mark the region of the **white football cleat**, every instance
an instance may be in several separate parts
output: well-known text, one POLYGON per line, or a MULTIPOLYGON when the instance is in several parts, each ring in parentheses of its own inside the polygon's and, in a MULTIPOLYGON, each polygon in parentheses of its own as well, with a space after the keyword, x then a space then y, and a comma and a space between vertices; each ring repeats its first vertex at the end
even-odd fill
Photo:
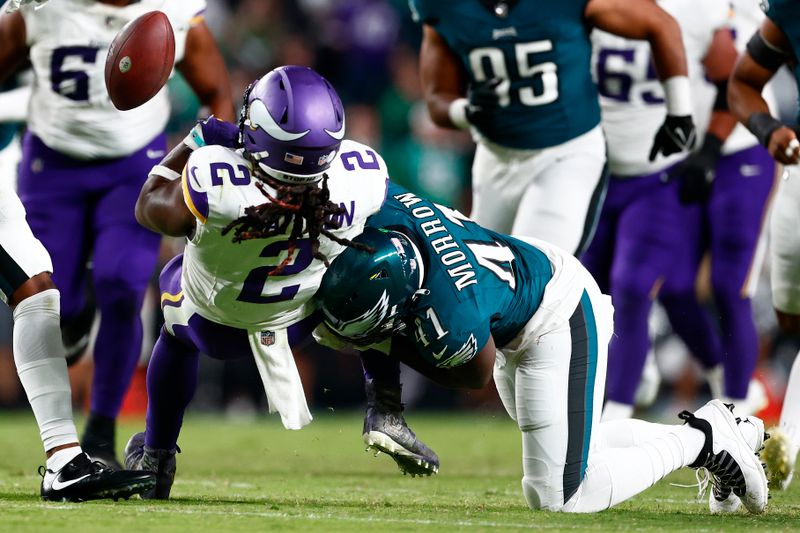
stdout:
POLYGON ((768 497, 768 489, 766 475, 759 460, 752 447, 745 439, 731 410, 719 400, 712 400, 694 413, 683 412, 678 416, 692 427, 703 432, 706 438, 703 448, 695 461, 688 466, 695 468, 705 467, 710 474, 713 487, 721 494, 726 494, 728 490, 740 498, 749 512, 756 514, 762 513, 766 509, 768 497))
POLYGON ((798 450, 792 443, 787 434, 779 425, 770 430, 771 439, 765 445, 762 457, 766 465, 769 479, 770 488, 774 490, 785 490, 791 482, 793 476, 795 461, 798 450))
MULTIPOLYGON (((737 418, 739 429, 745 440, 755 453, 757 453, 764 448, 764 441, 770 438, 764 431, 764 424, 762 420, 753 416, 748 416, 741 420, 737 418)), ((709 495, 709 509, 712 514, 718 514, 731 513, 737 511, 741 505, 741 499, 728 488, 722 488, 714 486, 709 495)))

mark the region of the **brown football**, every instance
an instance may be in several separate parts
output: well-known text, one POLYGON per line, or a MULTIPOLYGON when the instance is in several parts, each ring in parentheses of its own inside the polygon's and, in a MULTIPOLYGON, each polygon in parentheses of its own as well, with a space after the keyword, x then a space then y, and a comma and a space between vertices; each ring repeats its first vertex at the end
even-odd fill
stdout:
POLYGON ((108 94, 115 107, 121 110, 128 110, 140 106, 156 95, 166 82, 173 68, 175 53, 175 42, 172 27, 166 15, 160 11, 152 11, 142 15, 126 24, 113 40, 108 51, 105 67, 105 80, 108 94))

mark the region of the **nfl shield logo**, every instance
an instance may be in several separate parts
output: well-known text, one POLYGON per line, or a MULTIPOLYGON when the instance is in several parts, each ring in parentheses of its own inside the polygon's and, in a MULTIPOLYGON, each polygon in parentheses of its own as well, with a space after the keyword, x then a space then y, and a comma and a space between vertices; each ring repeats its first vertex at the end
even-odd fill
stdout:
POLYGON ((261 331, 261 337, 260 341, 262 345, 267 346, 272 346, 275 342, 275 333, 272 331, 261 331))

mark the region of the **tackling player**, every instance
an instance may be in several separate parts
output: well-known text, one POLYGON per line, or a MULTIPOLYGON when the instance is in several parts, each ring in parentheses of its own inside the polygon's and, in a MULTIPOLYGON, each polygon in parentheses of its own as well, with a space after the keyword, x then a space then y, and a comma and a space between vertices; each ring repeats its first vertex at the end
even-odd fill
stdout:
POLYGON ((606 369, 607 345, 613 329, 611 298, 602 294, 588 272, 568 253, 536 239, 523 241, 487 230, 457 212, 419 197, 392 184, 381 212, 371 217, 363 234, 353 240, 362 246, 345 249, 326 272, 317 295, 324 322, 314 333, 322 343, 338 348, 350 342, 357 347, 376 347, 446 387, 483 388, 493 376, 501 399, 522 433, 523 491, 530 508, 569 512, 593 512, 607 509, 645 490, 670 472, 686 466, 709 468, 715 491, 739 494, 750 512, 761 513, 767 504, 767 481, 754 450, 760 446, 764 436, 761 420, 752 418, 738 426, 732 412, 717 399, 693 413, 680 413, 688 425, 662 425, 632 419, 599 423, 606 369))
POLYGON ((414 17, 423 24, 423 40, 420 55, 421 77, 428 109, 434 122, 441 127, 471 129, 478 143, 472 170, 473 184, 472 218, 497 231, 537 237, 577 254, 589 243, 605 191, 604 168, 607 153, 600 123, 597 88, 590 73, 591 45, 588 35, 593 27, 631 38, 645 39, 652 45, 654 65, 666 92, 668 115, 652 143, 651 158, 660 153, 666 156, 692 147, 695 138, 688 78, 680 31, 675 21, 652 1, 574 0, 555 2, 521 2, 517 0, 409 0, 414 17))
MULTIPOLYGON (((800 235, 798 231, 800 208, 800 171, 797 166, 800 161, 800 143, 794 126, 787 125, 772 117, 767 103, 762 94, 764 87, 783 64, 789 65, 800 87, 800 4, 790 0, 769 0, 761 3, 767 17, 748 42, 746 51, 739 60, 729 82, 728 98, 732 112, 755 136, 777 162, 786 165, 771 217, 771 281, 773 302, 781 329, 791 333, 800 334, 800 235)), ((800 357, 796 357, 788 381, 779 427, 772 430, 773 441, 764 453, 772 485, 776 488, 786 488, 792 479, 795 461, 800 445, 800 357)))
POLYGON ((160 236, 138 225, 133 215, 136 198, 149 169, 166 153, 166 139, 163 131, 170 112, 166 89, 135 110, 123 112, 113 108, 106 91, 104 79, 105 56, 112 39, 127 22, 154 8, 164 11, 171 21, 176 41, 176 66, 203 103, 220 118, 234 118, 228 77, 219 51, 201 16, 206 1, 61 0, 37 6, 25 4, 16 12, 0 16, 0 80, 29 58, 35 75, 28 113, 28 130, 24 140, 18 191, 33 231, 53 257, 55 282, 62 292, 62 322, 65 338, 84 339, 76 351, 83 352, 94 313, 92 308, 86 314, 87 261, 91 260, 93 288, 101 319, 94 350, 94 368, 89 419, 81 443, 92 457, 118 468, 115 452, 115 420, 141 352, 142 326, 139 314, 145 290, 156 263, 160 236))
POLYGON ((13 347, 15 365, 38 425, 46 456, 46 466, 40 468, 42 479, 40 494, 44 500, 82 501, 103 498, 122 498, 151 489, 156 484, 154 475, 127 471, 110 471, 103 463, 95 462, 81 449, 72 416, 70 383, 59 328, 59 307, 60 295, 50 275, 53 269, 49 255, 39 240, 34 237, 25 219, 25 209, 8 184, 0 184, 0 299, 12 307, 14 320, 13 347))
MULTIPOLYGON (((319 320, 310 299, 316 291, 328 263, 340 253, 363 228, 367 217, 379 210, 386 193, 389 174, 381 157, 370 147, 344 138, 345 122, 343 106, 331 84, 308 67, 289 66, 277 68, 253 83, 246 91, 238 127, 211 119, 201 124, 152 171, 141 192, 136 208, 137 219, 145 226, 166 235, 188 238, 184 254, 172 259, 160 275, 165 324, 154 349, 147 376, 148 402, 146 432, 134 435, 126 448, 126 466, 157 472, 157 488, 145 497, 167 498, 176 472, 175 452, 183 414, 196 389, 199 352, 218 358, 255 357, 272 411, 278 411, 286 428, 299 430, 311 420, 291 349, 308 337, 319 320)), ((364 439, 379 439, 378 445, 393 456, 403 471, 429 474, 438 468, 438 459, 404 423, 399 402, 399 381, 391 387, 373 374, 384 370, 364 361, 369 407, 364 427, 364 439)), ((391 360, 398 380, 398 364, 391 360)))

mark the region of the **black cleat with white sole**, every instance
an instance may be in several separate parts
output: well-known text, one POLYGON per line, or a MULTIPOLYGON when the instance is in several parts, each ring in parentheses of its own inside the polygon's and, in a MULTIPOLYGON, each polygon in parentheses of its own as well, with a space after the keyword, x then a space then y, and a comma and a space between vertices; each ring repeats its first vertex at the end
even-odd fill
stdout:
POLYGON ((367 399, 367 407, 364 423, 362 437, 367 449, 387 454, 394 460, 402 472, 414 476, 429 476, 439 472, 439 459, 436 453, 416 437, 415 433, 408 427, 402 414, 403 406, 400 401, 401 389, 390 389, 381 387, 369 378, 365 384, 367 399))
POLYGON ((86 453, 81 453, 73 459, 57 472, 47 469, 43 466, 38 470, 42 477, 41 496, 46 501, 65 501, 76 502, 99 499, 126 499, 135 494, 140 494, 152 489, 156 483, 156 477, 149 472, 119 470, 114 472, 100 462, 92 461, 86 453))

